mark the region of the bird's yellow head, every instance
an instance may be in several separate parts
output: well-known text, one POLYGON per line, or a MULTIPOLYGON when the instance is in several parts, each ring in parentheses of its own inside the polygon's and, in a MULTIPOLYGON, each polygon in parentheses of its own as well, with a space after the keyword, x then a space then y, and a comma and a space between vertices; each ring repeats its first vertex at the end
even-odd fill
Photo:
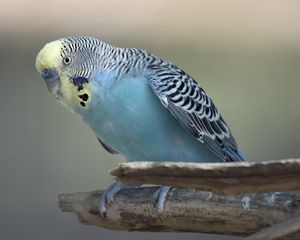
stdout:
POLYGON ((76 111, 80 109, 87 109, 91 101, 91 89, 90 82, 94 71, 97 66, 97 55, 96 53, 99 42, 97 39, 86 37, 70 37, 57 40, 46 44, 38 54, 36 60, 36 68, 44 80, 50 93, 65 105, 76 111))

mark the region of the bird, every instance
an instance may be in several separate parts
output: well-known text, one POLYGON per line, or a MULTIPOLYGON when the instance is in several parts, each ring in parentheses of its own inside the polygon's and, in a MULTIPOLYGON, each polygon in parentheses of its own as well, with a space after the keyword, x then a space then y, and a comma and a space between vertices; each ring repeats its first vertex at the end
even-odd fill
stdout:
MULTIPOLYGON (((179 162, 193 162, 202 163, 243 161, 244 157, 237 144, 228 126, 222 117, 211 99, 195 79, 183 70, 172 63, 143 50, 136 48, 125 48, 117 47, 93 37, 83 36, 71 36, 49 42, 40 50, 36 58, 36 68, 44 81, 50 93, 61 103, 77 115, 92 129, 103 148, 112 154, 121 154, 126 161, 179 162)), ((104 191, 100 198, 99 209, 101 217, 106 217, 106 204, 113 202, 114 197, 121 189, 139 187, 138 185, 115 182, 104 191)), ((161 214, 166 196, 172 187, 162 185, 156 192, 154 197, 157 202, 157 212, 161 214)))

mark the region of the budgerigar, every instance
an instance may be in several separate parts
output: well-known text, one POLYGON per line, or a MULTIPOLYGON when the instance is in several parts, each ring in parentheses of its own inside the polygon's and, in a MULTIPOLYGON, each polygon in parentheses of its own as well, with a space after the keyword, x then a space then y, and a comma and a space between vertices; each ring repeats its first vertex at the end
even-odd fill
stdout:
MULTIPOLYGON (((202 162, 230 162, 243 160, 243 156, 238 147, 227 125, 219 113, 211 99, 192 77, 176 66, 171 63, 140 49, 115 47, 91 37, 67 37, 48 43, 38 54, 36 61, 36 68, 44 80, 50 92, 62 103, 80 116, 83 120, 95 133, 102 146, 111 153, 123 155, 127 161, 151 161, 160 162, 165 161, 202 162)), ((112 201, 115 194, 123 188, 133 186, 114 182, 105 192, 102 196, 100 204, 100 212, 103 217, 106 213, 105 202, 112 201)), ((162 187, 156 194, 159 203, 163 202, 170 187, 162 187)))

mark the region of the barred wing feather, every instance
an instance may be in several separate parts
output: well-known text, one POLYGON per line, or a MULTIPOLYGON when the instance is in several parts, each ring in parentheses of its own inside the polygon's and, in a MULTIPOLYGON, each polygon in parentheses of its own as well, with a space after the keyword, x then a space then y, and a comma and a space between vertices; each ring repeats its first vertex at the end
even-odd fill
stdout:
POLYGON ((173 65, 165 62, 160 61, 160 64, 151 64, 147 66, 150 73, 148 76, 151 86, 155 95, 159 98, 161 102, 181 124, 181 125, 197 139, 204 144, 221 160, 226 162, 239 161, 243 160, 242 154, 239 150, 235 140, 232 135, 227 125, 211 100, 205 92, 194 79, 185 73, 184 71, 173 65))

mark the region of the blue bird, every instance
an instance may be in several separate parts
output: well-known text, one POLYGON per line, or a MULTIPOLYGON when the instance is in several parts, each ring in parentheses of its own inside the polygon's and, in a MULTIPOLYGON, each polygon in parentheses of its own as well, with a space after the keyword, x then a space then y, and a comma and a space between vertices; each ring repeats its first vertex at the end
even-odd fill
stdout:
MULTIPOLYGON (((64 105, 79 115, 88 126, 93 130, 102 146, 109 152, 113 154, 120 154, 128 161, 152 161, 157 162, 170 161, 193 162, 229 162, 240 161, 244 159, 230 130, 212 101, 203 89, 194 79, 181 69, 171 63, 142 50, 134 48, 121 48, 115 47, 91 37, 67 37, 48 43, 38 54, 36 61, 36 68, 44 80, 50 92, 64 105)), ((120 183, 114 183, 102 194, 99 209, 102 216, 106 214, 105 203, 113 201, 114 195, 123 188, 136 186, 120 183)), ((163 186, 155 193, 158 203, 158 212, 162 212, 165 196, 171 187, 163 186)))

